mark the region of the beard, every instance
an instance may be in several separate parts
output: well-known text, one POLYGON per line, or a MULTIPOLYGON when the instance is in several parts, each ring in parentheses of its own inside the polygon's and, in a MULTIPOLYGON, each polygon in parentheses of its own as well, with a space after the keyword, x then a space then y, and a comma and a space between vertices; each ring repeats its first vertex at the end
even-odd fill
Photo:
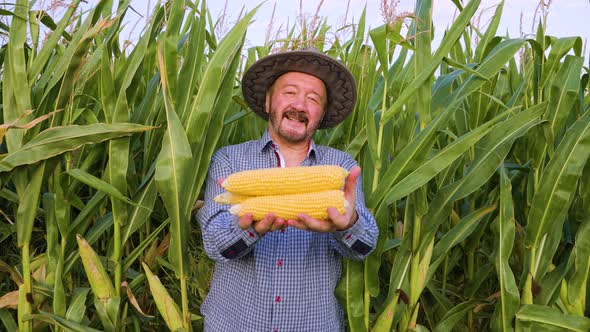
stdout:
POLYGON ((319 127, 321 120, 311 123, 305 112, 290 108, 282 113, 272 107, 272 101, 269 104, 270 111, 269 116, 269 123, 272 131, 283 140, 290 143, 300 143, 308 141, 319 127), (298 131, 287 128, 283 125, 283 121, 297 121, 306 127, 304 131, 298 131))

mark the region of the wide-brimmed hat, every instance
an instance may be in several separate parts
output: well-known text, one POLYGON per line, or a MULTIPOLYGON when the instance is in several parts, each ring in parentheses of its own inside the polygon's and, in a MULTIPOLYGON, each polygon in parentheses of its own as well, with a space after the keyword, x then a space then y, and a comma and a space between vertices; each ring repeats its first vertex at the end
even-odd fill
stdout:
POLYGON ((303 72, 317 77, 323 81, 326 87, 328 98, 327 109, 319 128, 330 128, 335 126, 346 118, 354 110, 356 99, 356 86, 354 78, 348 69, 341 63, 335 59, 319 52, 314 48, 290 51, 273 54, 260 59, 250 66, 242 78, 242 92, 245 100, 251 109, 264 119, 268 120, 268 114, 265 110, 265 99, 267 90, 278 77, 288 72, 303 72))

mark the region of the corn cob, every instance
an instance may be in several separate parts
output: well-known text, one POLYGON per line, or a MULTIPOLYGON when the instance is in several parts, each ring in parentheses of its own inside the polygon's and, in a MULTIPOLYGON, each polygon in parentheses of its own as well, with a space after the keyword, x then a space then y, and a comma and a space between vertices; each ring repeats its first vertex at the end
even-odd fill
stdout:
POLYGON ((253 196, 249 196, 236 194, 230 192, 226 192, 221 194, 214 197, 213 199, 216 203, 221 204, 236 204, 241 202, 253 196))
POLYGON ((103 301, 115 296, 115 291, 112 283, 107 273, 98 256, 84 238, 83 238, 78 234, 76 236, 79 248, 79 254, 92 290, 96 297, 103 301))
POLYGON ((142 262, 142 263, 151 292, 158 309, 170 331, 176 331, 184 328, 183 323, 182 315, 180 310, 157 276, 155 276, 146 264, 142 262))
POLYGON ((341 214, 345 214, 345 209, 348 204, 344 197, 344 192, 340 190, 328 190, 318 192, 288 195, 259 196, 250 198, 230 208, 230 213, 241 216, 247 213, 252 213, 254 220, 261 220, 270 212, 274 213, 276 217, 282 218, 286 220, 291 219, 297 219, 299 213, 304 213, 318 220, 328 220, 327 207, 335 207, 341 214))
POLYGON ((237 194, 251 196, 260 196, 279 195, 296 194, 327 190, 340 190, 343 185, 343 181, 348 174, 347 170, 339 166, 329 165, 323 165, 319 166, 304 166, 281 168, 272 168, 244 171, 232 174, 225 179, 222 186, 225 190, 237 194))

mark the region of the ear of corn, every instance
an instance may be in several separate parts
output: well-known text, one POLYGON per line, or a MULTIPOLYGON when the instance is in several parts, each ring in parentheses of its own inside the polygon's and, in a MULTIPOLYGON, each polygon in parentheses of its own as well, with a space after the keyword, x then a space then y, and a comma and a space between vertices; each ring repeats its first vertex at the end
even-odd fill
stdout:
POLYGON ((328 215, 327 211, 328 207, 334 207, 343 215, 348 203, 344 197, 344 192, 340 190, 329 190, 317 192, 288 195, 258 196, 246 199, 239 204, 235 205, 230 208, 230 213, 242 216, 247 213, 253 213, 253 220, 262 220, 270 211, 278 217, 285 219, 297 219, 300 213, 304 213, 318 220, 328 220, 328 215))
POLYGON ((142 263, 151 292, 157 307, 168 327, 172 331, 182 330, 184 328, 183 323, 182 315, 180 310, 157 276, 152 273, 146 263, 142 263))
POLYGON ((229 192, 225 192, 219 195, 218 195, 213 199, 216 203, 221 204, 236 204, 241 202, 247 199, 253 197, 244 195, 236 194, 229 192))
POLYGON ((101 262, 97 254, 87 242, 87 241, 78 234, 76 237, 78 244, 80 257, 92 290, 96 297, 102 300, 108 299, 115 296, 115 290, 107 272, 101 262))
POLYGON ((327 190, 338 190, 342 188, 344 180, 348 174, 347 170, 339 166, 331 165, 321 165, 319 166, 305 166, 281 168, 272 168, 244 171, 232 174, 226 178, 222 185, 225 190, 229 192, 242 195, 255 196, 284 195, 327 190))

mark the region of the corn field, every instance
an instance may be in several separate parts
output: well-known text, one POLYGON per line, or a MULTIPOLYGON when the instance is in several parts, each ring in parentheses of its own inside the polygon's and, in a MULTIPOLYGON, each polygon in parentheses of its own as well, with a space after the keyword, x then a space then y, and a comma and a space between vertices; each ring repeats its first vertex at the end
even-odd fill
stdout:
POLYGON ((364 12, 354 24, 348 37, 339 38, 324 20, 308 29, 289 29, 286 37, 246 49, 244 36, 258 9, 246 13, 223 37, 215 34, 215 22, 204 1, 172 0, 157 5, 134 45, 123 49, 119 35, 131 1, 100 1, 87 11, 79 11, 80 0, 73 0, 59 19, 32 7, 34 1, 18 0, 0 13, 9 23, 0 25, 3 41, 1 50, 0 187, 0 331, 119 331, 202 330, 199 307, 206 294, 214 263, 203 252, 199 227, 193 216, 199 205, 212 152, 222 146, 259 138, 267 124, 248 110, 239 91, 242 72, 254 61, 278 49, 311 46, 344 62, 357 79, 358 99, 354 113, 337 128, 317 132, 315 142, 345 150, 361 164, 365 196, 381 230, 377 248, 366 261, 345 261, 342 279, 336 291, 346 314, 346 327, 353 331, 589 331, 590 213, 590 76, 580 37, 546 36, 541 22, 532 38, 510 37, 497 31, 505 2, 501 1, 485 29, 472 24, 481 0, 453 0, 459 14, 444 33, 439 46, 433 48, 432 0, 416 0, 414 13, 368 30, 364 12))

